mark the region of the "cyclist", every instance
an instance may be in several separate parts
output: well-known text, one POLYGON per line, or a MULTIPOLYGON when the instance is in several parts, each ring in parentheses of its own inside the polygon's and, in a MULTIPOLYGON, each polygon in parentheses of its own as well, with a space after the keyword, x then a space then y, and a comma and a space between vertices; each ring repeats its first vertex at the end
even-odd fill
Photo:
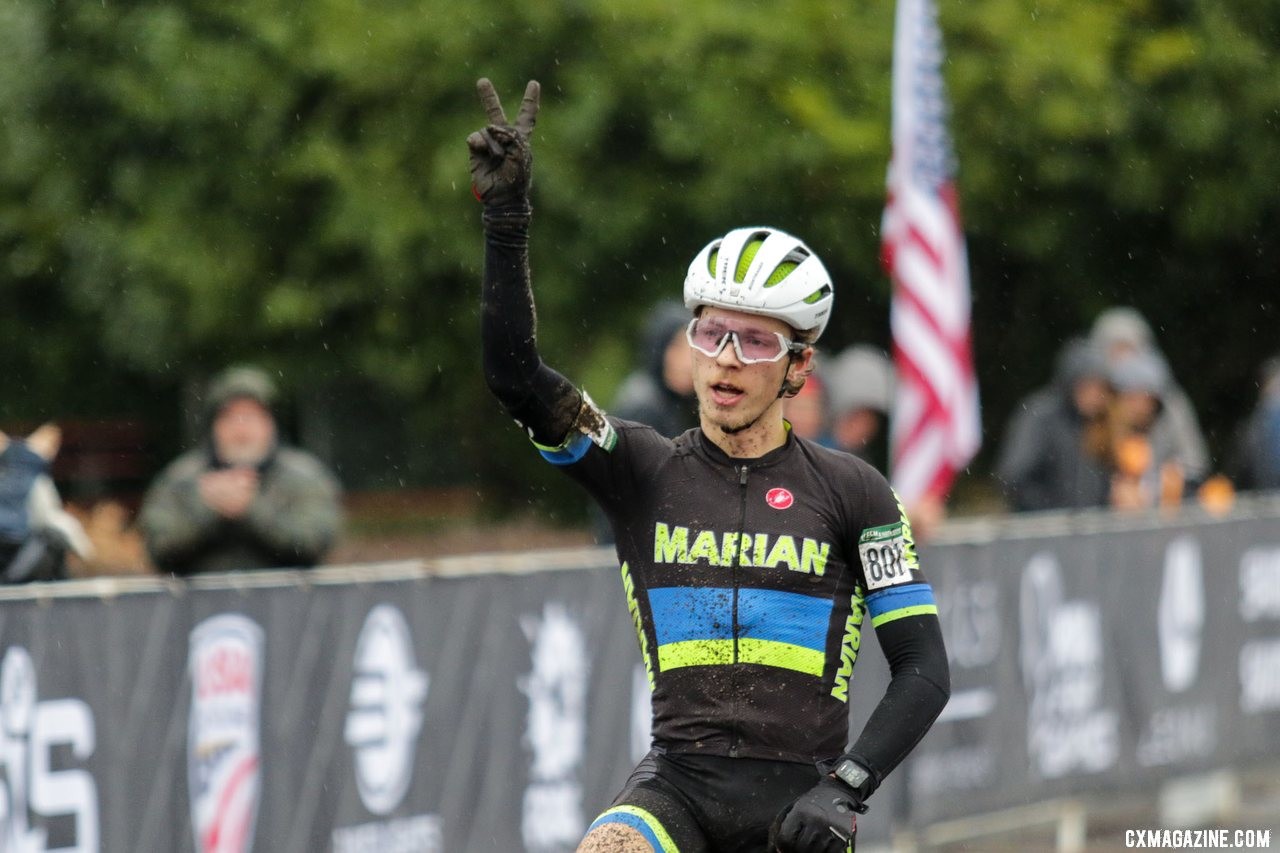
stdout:
POLYGON ((920 571, 907 515, 880 473, 854 457, 792 436, 782 414, 782 398, 801 388, 832 307, 832 283, 820 260, 803 242, 771 227, 736 229, 706 246, 691 263, 684 289, 700 425, 672 440, 641 424, 612 418, 538 356, 527 253, 530 214, 531 136, 539 106, 539 86, 531 81, 514 124, 508 122, 490 82, 477 83, 489 126, 468 136, 473 190, 484 206, 485 259, 482 292, 483 358, 487 384, 547 459, 586 488, 610 519, 653 700, 653 746, 612 804, 590 827, 578 851, 843 851, 852 849, 858 814, 874 790, 928 730, 949 696, 949 671, 931 590, 920 571), (863 619, 868 613, 890 665, 891 682, 860 736, 847 750, 847 699, 863 619))

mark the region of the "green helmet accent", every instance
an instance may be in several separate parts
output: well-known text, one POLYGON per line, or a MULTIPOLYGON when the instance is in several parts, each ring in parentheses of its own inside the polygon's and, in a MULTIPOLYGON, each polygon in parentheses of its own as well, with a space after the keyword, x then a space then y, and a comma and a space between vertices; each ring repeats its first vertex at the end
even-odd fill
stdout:
POLYGON ((751 262, 760 248, 764 244, 764 239, 756 239, 747 243, 739 259, 736 269, 734 277, 735 282, 742 283, 750 266, 751 262))
POLYGON ((783 261, 773 272, 764 283, 764 288, 772 287, 780 283, 793 271, 798 267, 797 263, 789 261, 783 261))

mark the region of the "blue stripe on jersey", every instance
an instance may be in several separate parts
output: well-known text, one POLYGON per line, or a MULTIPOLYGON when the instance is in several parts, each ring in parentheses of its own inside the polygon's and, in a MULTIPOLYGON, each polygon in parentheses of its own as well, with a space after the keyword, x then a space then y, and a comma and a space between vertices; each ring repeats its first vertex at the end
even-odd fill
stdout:
POLYGON ((935 601, 931 587, 926 583, 915 583, 898 587, 893 587, 873 593, 866 598, 866 604, 869 614, 873 620, 889 612, 911 607, 934 605, 935 601))
POLYGON ((801 646, 820 652, 825 651, 827 634, 833 608, 833 600, 782 591, 746 588, 739 591, 738 617, 741 637, 765 640, 801 646))
MULTIPOLYGON (((833 605, 832 600, 788 592, 744 587, 738 594, 739 638, 764 640, 800 646, 820 652, 824 651, 833 605)), ((733 639, 733 589, 723 588, 663 587, 650 589, 648 593, 658 645, 692 640, 733 639)))
POLYGON ((662 587, 647 590, 658 645, 690 640, 713 639, 732 639, 732 610, 733 590, 722 588, 662 587))

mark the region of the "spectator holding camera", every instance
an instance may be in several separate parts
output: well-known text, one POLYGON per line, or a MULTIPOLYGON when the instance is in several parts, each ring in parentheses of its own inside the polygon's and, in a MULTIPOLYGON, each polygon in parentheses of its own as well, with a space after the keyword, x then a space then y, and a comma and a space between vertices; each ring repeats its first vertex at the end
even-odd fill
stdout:
POLYGON ((153 562, 163 571, 184 575, 217 571, 314 566, 324 557, 337 536, 340 521, 339 488, 336 479, 313 455, 279 443, 274 408, 278 392, 268 376, 256 368, 238 367, 224 372, 211 384, 206 395, 208 442, 180 456, 162 472, 145 497, 139 523, 153 562))

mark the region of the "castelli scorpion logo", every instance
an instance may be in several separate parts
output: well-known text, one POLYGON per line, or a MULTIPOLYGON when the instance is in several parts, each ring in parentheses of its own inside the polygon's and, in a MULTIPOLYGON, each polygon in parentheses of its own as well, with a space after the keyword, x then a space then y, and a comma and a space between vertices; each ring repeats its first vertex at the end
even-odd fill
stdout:
POLYGON ((765 499, 767 504, 774 509, 781 510, 789 508, 794 503, 794 495, 786 488, 777 487, 769 490, 766 495, 765 499))

